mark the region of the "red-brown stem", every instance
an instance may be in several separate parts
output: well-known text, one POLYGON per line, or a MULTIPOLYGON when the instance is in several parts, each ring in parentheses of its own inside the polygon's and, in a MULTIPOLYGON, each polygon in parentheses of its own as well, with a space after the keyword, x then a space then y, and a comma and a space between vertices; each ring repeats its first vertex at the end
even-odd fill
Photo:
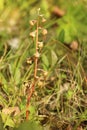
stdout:
MULTIPOLYGON (((27 98, 26 111, 26 120, 30 119, 29 118, 29 110, 28 110, 30 103, 30 101, 34 91, 36 83, 37 72, 38 66, 37 67, 38 63, 38 57, 35 57, 35 61, 34 74, 34 80, 32 84, 31 88, 29 92, 29 94, 27 98)), ((37 23, 36 36, 36 44, 35 49, 37 55, 38 52, 38 21, 37 19, 37 23)))
POLYGON ((31 87, 31 91, 30 89, 29 94, 27 99, 26 110, 26 120, 30 119, 29 118, 29 110, 28 109, 30 104, 30 100, 34 91, 35 85, 35 83, 33 83, 31 87))

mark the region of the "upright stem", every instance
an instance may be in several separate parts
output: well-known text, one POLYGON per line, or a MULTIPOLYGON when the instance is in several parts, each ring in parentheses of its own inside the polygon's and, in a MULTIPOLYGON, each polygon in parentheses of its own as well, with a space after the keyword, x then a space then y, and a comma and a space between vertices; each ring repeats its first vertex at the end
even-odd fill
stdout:
MULTIPOLYGON (((36 42, 35 49, 37 55, 38 52, 38 21, 37 19, 37 23, 36 36, 36 42)), ((34 73, 34 77, 36 81, 37 73, 37 69, 38 57, 35 57, 35 64, 34 73)))
MULTIPOLYGON (((35 61, 34 74, 34 79, 30 90, 27 98, 26 111, 26 120, 30 119, 29 118, 29 109, 28 111, 29 107, 31 98, 35 88, 36 80, 37 75, 37 71, 38 67, 37 69, 38 65, 37 67, 38 63, 38 57, 37 56, 35 57, 35 61)), ((36 34, 36 38, 35 51, 36 54, 38 53, 38 19, 37 21, 36 34)))

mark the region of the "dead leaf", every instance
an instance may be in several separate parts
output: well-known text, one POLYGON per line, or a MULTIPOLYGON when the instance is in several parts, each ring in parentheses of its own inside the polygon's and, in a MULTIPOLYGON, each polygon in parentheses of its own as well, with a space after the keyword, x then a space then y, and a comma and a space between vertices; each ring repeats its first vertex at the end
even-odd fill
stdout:
POLYGON ((68 130, 73 130, 71 125, 67 125, 69 126, 65 129, 68 130))
POLYGON ((11 39, 8 41, 8 43, 11 47, 13 49, 18 49, 20 42, 19 38, 16 37, 11 39))
POLYGON ((54 6, 53 11, 52 10, 53 14, 54 14, 61 17, 65 14, 65 12, 57 6, 54 6))
POLYGON ((83 130, 82 126, 80 126, 76 129, 79 130, 83 130))
POLYGON ((6 108, 3 108, 2 113, 7 114, 5 115, 10 115, 10 114, 14 113, 14 116, 18 115, 20 112, 19 107, 10 107, 6 108))
POLYGON ((77 41, 72 41, 71 45, 70 43, 70 48, 75 51, 79 49, 78 48, 79 46, 77 41))

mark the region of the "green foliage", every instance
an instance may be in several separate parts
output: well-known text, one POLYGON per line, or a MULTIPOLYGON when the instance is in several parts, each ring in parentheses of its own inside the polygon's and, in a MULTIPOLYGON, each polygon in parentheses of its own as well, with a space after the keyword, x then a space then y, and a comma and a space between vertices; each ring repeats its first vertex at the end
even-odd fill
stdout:
POLYGON ((3 130, 3 123, 0 115, 0 130, 3 130))
POLYGON ((78 38, 83 39, 86 37, 87 33, 86 27, 87 25, 87 16, 86 18, 87 12, 87 7, 86 9, 85 4, 79 1, 78 0, 76 4, 73 0, 73 2, 66 1, 68 2, 64 2, 68 5, 65 6, 66 10, 65 11, 65 15, 61 18, 58 20, 59 28, 58 26, 57 34, 59 35, 59 39, 61 34, 64 30, 65 37, 64 40, 64 42, 69 43, 74 39, 78 38))
POLYGON ((44 70, 48 70, 49 66, 49 62, 47 57, 44 53, 41 57, 42 63, 43 61, 42 65, 44 69, 44 70))
POLYGON ((2 11, 4 7, 4 0, 1 0, 0 3, 0 11, 2 11))
POLYGON ((59 34, 58 39, 60 42, 64 43, 65 35, 65 31, 63 30, 61 30, 59 34))
POLYGON ((34 121, 27 121, 21 124, 20 125, 18 128, 14 128, 14 130, 42 130, 42 129, 39 123, 38 123, 34 121))
POLYGON ((13 127, 11 128, 15 127, 15 124, 13 120, 12 120, 10 116, 5 117, 7 116, 3 113, 2 117, 4 124, 4 129, 6 126, 13 127))

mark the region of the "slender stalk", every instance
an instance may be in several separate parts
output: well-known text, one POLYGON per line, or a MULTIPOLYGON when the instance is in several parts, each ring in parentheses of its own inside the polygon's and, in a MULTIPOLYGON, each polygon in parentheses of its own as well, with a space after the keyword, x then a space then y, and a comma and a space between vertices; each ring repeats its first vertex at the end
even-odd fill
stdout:
MULTIPOLYGON (((35 49, 37 55, 38 52, 38 21, 37 19, 37 23, 36 36, 36 46, 35 49)), ((35 64, 34 73, 34 77, 36 81, 37 73, 37 69, 38 57, 35 57, 35 64)))
MULTIPOLYGON (((29 118, 29 112, 28 108, 29 110, 30 101, 34 91, 36 83, 37 72, 38 68, 38 57, 36 56, 35 59, 34 63, 35 61, 34 74, 34 79, 30 90, 27 98, 26 111, 26 120, 30 119, 29 118)), ((36 34, 36 38, 35 51, 36 55, 38 53, 38 19, 37 21, 36 34)))

